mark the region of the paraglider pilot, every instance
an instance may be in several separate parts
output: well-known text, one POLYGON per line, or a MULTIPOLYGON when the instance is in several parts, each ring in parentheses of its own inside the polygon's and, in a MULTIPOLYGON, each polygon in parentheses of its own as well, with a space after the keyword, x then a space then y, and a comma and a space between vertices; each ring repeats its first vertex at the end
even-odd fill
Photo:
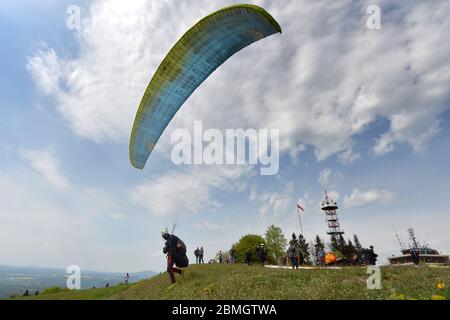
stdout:
POLYGON ((165 241, 165 245, 163 249, 163 253, 167 254, 167 271, 169 275, 172 285, 176 283, 176 281, 174 273, 182 274, 182 269, 188 266, 189 262, 186 253, 186 246, 183 241, 176 236, 168 233, 167 229, 162 230, 162 236, 165 241))

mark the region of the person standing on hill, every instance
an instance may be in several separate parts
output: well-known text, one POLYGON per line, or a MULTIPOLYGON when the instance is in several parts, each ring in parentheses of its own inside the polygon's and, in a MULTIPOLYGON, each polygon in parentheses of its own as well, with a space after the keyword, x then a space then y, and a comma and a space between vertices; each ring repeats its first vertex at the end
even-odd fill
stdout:
POLYGON ((260 264, 262 266, 264 266, 266 262, 267 251, 266 250, 263 243, 261 243, 259 247, 257 249, 257 254, 259 258, 260 264))
POLYGON ((128 285, 129 277, 130 279, 129 273, 126 273, 124 279, 125 286, 126 285, 128 285))
POLYGON ((171 286, 169 286, 169 290, 176 282, 174 273, 182 274, 182 268, 188 267, 189 263, 188 258, 186 254, 187 250, 186 246, 182 240, 176 236, 168 233, 167 229, 162 230, 162 236, 165 241, 165 245, 163 249, 163 253, 167 254, 167 271, 169 275, 171 282, 171 286))
POLYGON ((218 255, 218 259, 220 264, 223 263, 223 256, 222 251, 219 251, 218 255))
POLYGON ((200 250, 198 246, 194 252, 194 254, 196 258, 196 264, 200 264, 199 263, 200 258, 199 260, 200 253, 200 250))
POLYGON ((318 254, 318 262, 320 266, 323 266, 325 262, 325 252, 321 250, 318 254))
POLYGON ((291 242, 289 247, 288 252, 292 267, 292 269, 296 268, 297 269, 299 268, 298 261, 299 251, 295 245, 295 244, 291 242))
POLYGON ((248 266, 252 266, 253 262, 252 264, 252 253, 250 250, 246 252, 246 262, 248 266))
POLYGON ((202 246, 199 251, 199 263, 204 264, 204 258, 203 260, 204 256, 204 249, 202 246))
POLYGON ((230 263, 233 264, 236 262, 236 251, 234 245, 229 252, 230 258, 230 263))
POLYGON ((369 248, 368 253, 369 265, 376 265, 377 258, 378 256, 374 251, 374 247, 371 245, 369 248))

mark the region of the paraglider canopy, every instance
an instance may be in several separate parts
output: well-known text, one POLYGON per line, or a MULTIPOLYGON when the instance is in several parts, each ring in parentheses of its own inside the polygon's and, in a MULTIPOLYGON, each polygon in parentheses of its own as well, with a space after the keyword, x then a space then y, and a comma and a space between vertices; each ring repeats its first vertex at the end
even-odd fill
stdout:
POLYGON ((148 158, 166 127, 183 104, 203 81, 216 69, 234 54, 252 43, 276 33, 282 33, 281 28, 274 18, 264 9, 254 5, 241 4, 226 7, 207 16, 201 20, 185 33, 170 51, 159 66, 144 94, 135 119, 131 135, 129 149, 131 163, 135 168, 143 169, 148 158))

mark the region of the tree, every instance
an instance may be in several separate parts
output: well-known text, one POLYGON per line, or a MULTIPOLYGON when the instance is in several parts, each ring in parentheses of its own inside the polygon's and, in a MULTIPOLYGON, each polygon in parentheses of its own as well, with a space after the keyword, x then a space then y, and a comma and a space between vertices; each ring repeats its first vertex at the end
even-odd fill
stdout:
POLYGON ((310 261, 308 261, 312 264, 314 264, 316 260, 317 255, 315 249, 315 245, 314 241, 310 241, 308 244, 309 248, 309 253, 310 261))
POLYGON ((357 248, 357 250, 359 254, 362 250, 362 245, 361 245, 358 237, 355 233, 354 236, 354 243, 356 250, 357 248))
POLYGON ((244 263, 245 261, 246 254, 248 251, 252 252, 252 259, 255 263, 258 260, 256 254, 256 249, 261 243, 265 243, 264 239, 259 235, 249 234, 246 235, 242 237, 241 237, 235 247, 237 255, 237 261, 240 262, 244 263))
POLYGON ((355 233, 354 235, 354 242, 356 251, 357 259, 357 263, 360 264, 361 264, 363 260, 362 253, 363 249, 361 244, 360 243, 358 236, 355 233))
POLYGON ((334 252, 338 252, 339 250, 339 245, 338 238, 336 236, 332 235, 331 237, 331 241, 329 245, 330 249, 334 252))
POLYGON ((281 262, 281 260, 285 254, 286 247, 287 241, 281 229, 274 225, 268 227, 265 233, 265 240, 268 253, 267 258, 269 262, 277 264, 281 262))
POLYGON ((353 256, 357 253, 357 251, 351 240, 348 240, 347 244, 345 244, 341 250, 342 255, 347 259, 349 260, 353 260, 353 256))
POLYGON ((302 234, 300 234, 298 238, 299 247, 301 252, 302 252, 304 258, 304 262, 306 263, 310 263, 310 259, 309 246, 302 234))
POLYGON ((317 253, 321 251, 325 251, 325 247, 324 243, 318 235, 316 235, 314 247, 316 253, 317 253))
POLYGON ((343 234, 340 234, 338 240, 338 252, 339 250, 342 254, 342 250, 344 250, 346 246, 347 245, 345 240, 343 236, 341 235, 343 234))
POLYGON ((319 253, 321 252, 325 252, 325 245, 321 238, 317 235, 316 234, 315 241, 315 242, 313 246, 313 253, 316 259, 316 261, 319 261, 319 253))

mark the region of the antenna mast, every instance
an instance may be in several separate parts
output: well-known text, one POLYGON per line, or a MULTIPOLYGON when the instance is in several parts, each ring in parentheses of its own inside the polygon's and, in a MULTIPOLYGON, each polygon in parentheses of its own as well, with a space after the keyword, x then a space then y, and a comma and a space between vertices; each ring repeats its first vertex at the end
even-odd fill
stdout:
POLYGON ((396 229, 394 225, 392 225, 394 232, 400 246, 401 250, 404 250, 404 247, 401 241, 396 229))
POLYGON ((419 248, 419 245, 415 236, 414 230, 413 228, 409 228, 408 230, 409 236, 413 246, 413 248, 419 248))

